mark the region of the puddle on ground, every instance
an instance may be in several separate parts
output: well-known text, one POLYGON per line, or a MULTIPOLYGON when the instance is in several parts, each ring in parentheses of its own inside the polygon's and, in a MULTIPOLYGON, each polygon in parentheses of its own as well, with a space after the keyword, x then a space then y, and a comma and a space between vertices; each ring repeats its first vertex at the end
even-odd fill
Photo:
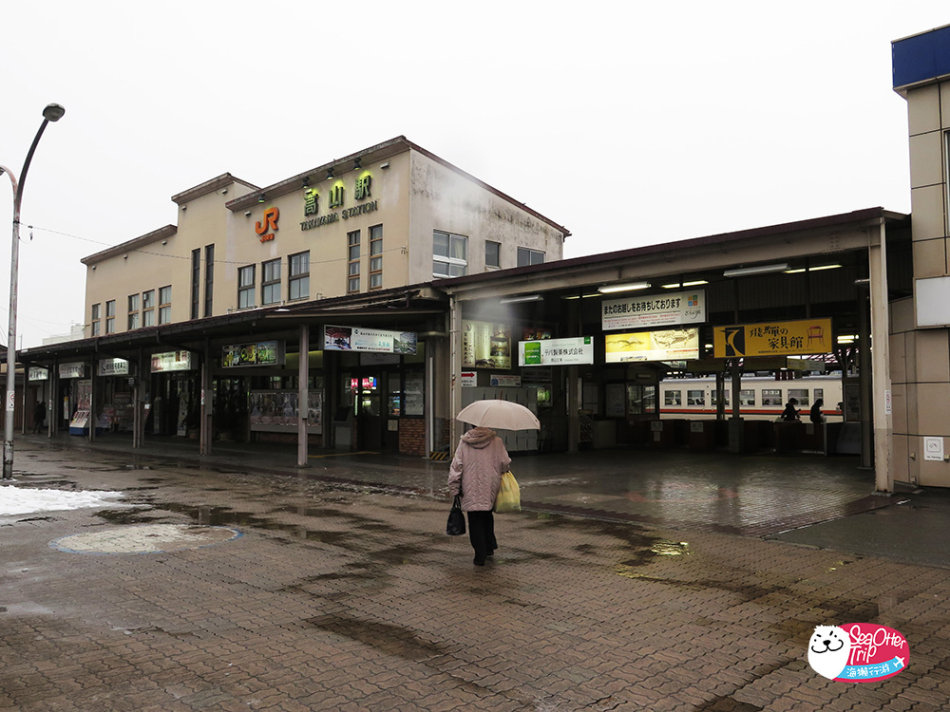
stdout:
POLYGON ((160 515, 154 514, 146 516, 146 512, 153 512, 152 507, 124 509, 118 510, 101 510, 94 514, 112 524, 129 524, 152 523, 164 518, 160 515))
POLYGON ((386 654, 417 662, 446 654, 439 644, 419 638, 411 629, 385 623, 364 620, 340 615, 331 614, 308 619, 306 623, 321 630, 363 643, 386 654))

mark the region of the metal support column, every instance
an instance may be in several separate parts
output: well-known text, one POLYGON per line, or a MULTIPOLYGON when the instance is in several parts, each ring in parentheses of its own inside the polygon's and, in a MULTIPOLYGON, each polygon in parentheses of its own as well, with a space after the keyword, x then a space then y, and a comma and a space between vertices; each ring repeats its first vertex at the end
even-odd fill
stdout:
POLYGON ((202 360, 199 377, 199 455, 212 455, 213 429, 212 389, 211 385, 212 379, 212 360, 210 343, 206 341, 202 356, 202 360))
POLYGON ((453 457, 460 435, 460 425, 455 418, 461 408, 462 336, 462 323, 461 306, 456 296, 451 296, 450 301, 449 359, 450 365, 450 382, 449 435, 449 457, 453 457))
POLYGON ((889 368, 889 329, 886 236, 886 227, 882 219, 877 227, 869 229, 870 242, 869 249, 871 332, 873 343, 871 351, 871 374, 872 378, 875 488, 878 492, 892 492, 894 483, 893 470, 891 392, 891 382, 889 368))
POLYGON ((309 326, 301 323, 299 339, 298 394, 297 402, 298 402, 297 467, 305 467, 309 464, 308 443, 308 426, 309 410, 308 397, 309 391, 308 387, 309 381, 309 326))

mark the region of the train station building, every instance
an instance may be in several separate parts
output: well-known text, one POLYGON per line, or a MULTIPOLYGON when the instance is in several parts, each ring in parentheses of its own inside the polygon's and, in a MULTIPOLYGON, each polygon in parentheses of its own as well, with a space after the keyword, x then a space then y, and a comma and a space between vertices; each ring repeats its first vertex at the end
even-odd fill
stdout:
POLYGON ((857 454, 874 473, 875 489, 891 492, 895 482, 950 487, 946 442, 950 432, 950 272, 947 159, 950 143, 950 27, 894 42, 894 89, 907 99, 911 153, 912 217, 875 207, 802 221, 564 260, 568 229, 400 136, 262 188, 226 173, 173 196, 178 221, 83 259, 87 272, 84 337, 19 353, 25 372, 18 407, 28 414, 37 400, 48 404, 48 433, 68 431, 80 438, 127 437, 130 449, 156 438, 192 438, 197 451, 209 454, 219 440, 285 443, 305 466, 310 449, 373 450, 427 458, 449 454, 463 427, 453 416, 473 399, 500 398, 522 402, 540 415, 541 431, 505 434, 509 450, 543 452, 601 447, 728 449, 735 452, 802 449, 857 454), (803 396, 803 422, 777 423, 769 408, 805 391, 805 378, 826 379, 803 396), (667 396, 662 386, 687 375, 713 384, 701 396, 667 396), (748 394, 752 374, 774 382, 768 393, 748 394), (822 423, 808 423, 807 408, 822 397, 822 423))

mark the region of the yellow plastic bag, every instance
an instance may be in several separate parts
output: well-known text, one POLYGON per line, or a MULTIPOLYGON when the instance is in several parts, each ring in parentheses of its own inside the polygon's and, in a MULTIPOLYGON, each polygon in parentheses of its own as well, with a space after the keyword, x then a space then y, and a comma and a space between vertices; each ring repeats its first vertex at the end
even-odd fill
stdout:
POLYGON ((509 471, 502 474, 500 489, 495 502, 495 512, 499 513, 514 512, 521 511, 520 488, 515 478, 512 473, 509 471))

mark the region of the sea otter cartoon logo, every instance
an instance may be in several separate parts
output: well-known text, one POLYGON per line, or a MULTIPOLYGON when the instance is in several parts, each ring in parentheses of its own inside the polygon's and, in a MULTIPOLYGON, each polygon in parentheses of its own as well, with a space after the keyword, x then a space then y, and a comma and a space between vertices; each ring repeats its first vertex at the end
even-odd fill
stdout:
POLYGON ((847 683, 876 682, 893 676, 906 669, 909 662, 909 644, 900 632, 885 625, 868 623, 847 623, 839 626, 828 625, 817 626, 809 642, 807 655, 809 664, 814 671, 828 679, 847 683))
POLYGON ((811 638, 808 648, 808 661, 813 670, 823 676, 832 680, 840 676, 848 662, 851 649, 851 639, 847 632, 838 626, 817 626, 811 638))

